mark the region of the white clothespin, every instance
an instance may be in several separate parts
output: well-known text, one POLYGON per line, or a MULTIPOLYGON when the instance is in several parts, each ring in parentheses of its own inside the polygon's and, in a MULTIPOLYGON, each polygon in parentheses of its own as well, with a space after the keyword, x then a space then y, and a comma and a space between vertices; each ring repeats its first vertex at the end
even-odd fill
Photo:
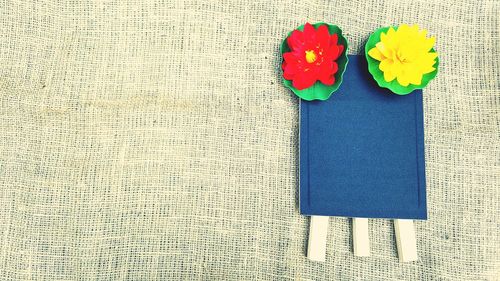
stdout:
POLYGON ((399 259, 402 262, 407 262, 414 261, 418 260, 415 232, 413 222, 412 220, 404 219, 395 219, 394 222, 396 240, 399 259))
POLYGON ((370 248, 369 235, 368 218, 353 218, 352 221, 353 236, 353 241, 354 255, 362 257, 366 256, 370 256, 370 248))
POLYGON ((324 262, 326 255, 326 243, 329 218, 328 216, 311 216, 310 225, 309 236, 308 243, 307 256, 310 260, 315 261, 324 262))

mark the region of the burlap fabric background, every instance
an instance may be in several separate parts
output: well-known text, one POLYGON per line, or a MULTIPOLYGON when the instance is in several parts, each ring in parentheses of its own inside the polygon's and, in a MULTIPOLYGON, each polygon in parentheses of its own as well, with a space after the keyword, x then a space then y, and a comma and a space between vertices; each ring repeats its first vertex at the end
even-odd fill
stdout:
POLYGON ((497 280, 500 269, 499 251, 500 119, 499 1, 296 1, 19 1, 0 0, 0 280, 11 280, 377 280, 497 280), (351 249, 351 227, 347 218, 331 218, 326 263, 311 263, 305 258, 308 220, 297 212, 297 173, 298 101, 280 82, 278 46, 288 31, 307 21, 327 21, 342 27, 351 45, 350 54, 360 53, 369 33, 380 26, 403 23, 418 23, 436 37, 442 65, 438 76, 424 92, 429 221, 416 223, 420 261, 401 265, 397 258, 392 222, 385 220, 371 221, 372 258, 354 258, 351 249))

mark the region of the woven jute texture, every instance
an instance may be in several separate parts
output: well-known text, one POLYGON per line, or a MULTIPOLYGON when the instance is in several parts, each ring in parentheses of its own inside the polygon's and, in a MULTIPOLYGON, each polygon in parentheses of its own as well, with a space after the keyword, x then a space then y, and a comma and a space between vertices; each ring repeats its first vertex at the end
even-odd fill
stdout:
POLYGON ((0 0, 0 280, 497 280, 500 273, 499 242, 500 128, 500 1, 417 1, 413 0, 319 1, 142 1, 38 1, 0 0), (398 261, 392 221, 371 220, 372 257, 358 258, 352 255, 351 228, 349 218, 330 218, 326 263, 313 263, 305 257, 309 219, 298 214, 298 99, 281 84, 279 45, 287 32, 306 22, 326 21, 341 27, 350 43, 350 54, 361 53, 370 33, 381 26, 416 23, 437 37, 436 49, 441 56, 440 72, 424 91, 426 162, 429 220, 416 222, 419 262, 402 264, 398 261))

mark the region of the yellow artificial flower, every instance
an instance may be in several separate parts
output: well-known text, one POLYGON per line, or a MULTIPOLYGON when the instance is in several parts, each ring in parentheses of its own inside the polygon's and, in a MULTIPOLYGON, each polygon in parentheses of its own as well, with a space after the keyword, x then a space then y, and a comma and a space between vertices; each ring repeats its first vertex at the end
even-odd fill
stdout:
POLYGON ((396 79, 399 84, 403 86, 408 86, 409 84, 420 85, 422 81, 422 76, 435 70, 434 65, 438 54, 432 50, 435 41, 435 37, 426 38, 427 30, 419 30, 418 25, 409 26, 404 23, 395 30, 392 26, 386 33, 381 32, 380 40, 375 47, 369 50, 368 55, 374 59, 380 61, 379 68, 383 73, 385 82, 390 82, 396 79))

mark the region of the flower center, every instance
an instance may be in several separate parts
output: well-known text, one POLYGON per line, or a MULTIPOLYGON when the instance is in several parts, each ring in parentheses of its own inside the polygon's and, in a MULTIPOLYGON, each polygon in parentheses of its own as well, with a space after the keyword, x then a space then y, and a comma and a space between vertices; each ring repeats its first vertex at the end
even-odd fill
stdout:
POLYGON ((316 53, 312 50, 309 50, 305 51, 305 56, 306 60, 308 63, 312 63, 316 61, 317 57, 316 53))
POLYGON ((406 58, 404 54, 399 49, 397 52, 396 50, 395 56, 397 60, 401 63, 405 63, 406 62, 406 58))

